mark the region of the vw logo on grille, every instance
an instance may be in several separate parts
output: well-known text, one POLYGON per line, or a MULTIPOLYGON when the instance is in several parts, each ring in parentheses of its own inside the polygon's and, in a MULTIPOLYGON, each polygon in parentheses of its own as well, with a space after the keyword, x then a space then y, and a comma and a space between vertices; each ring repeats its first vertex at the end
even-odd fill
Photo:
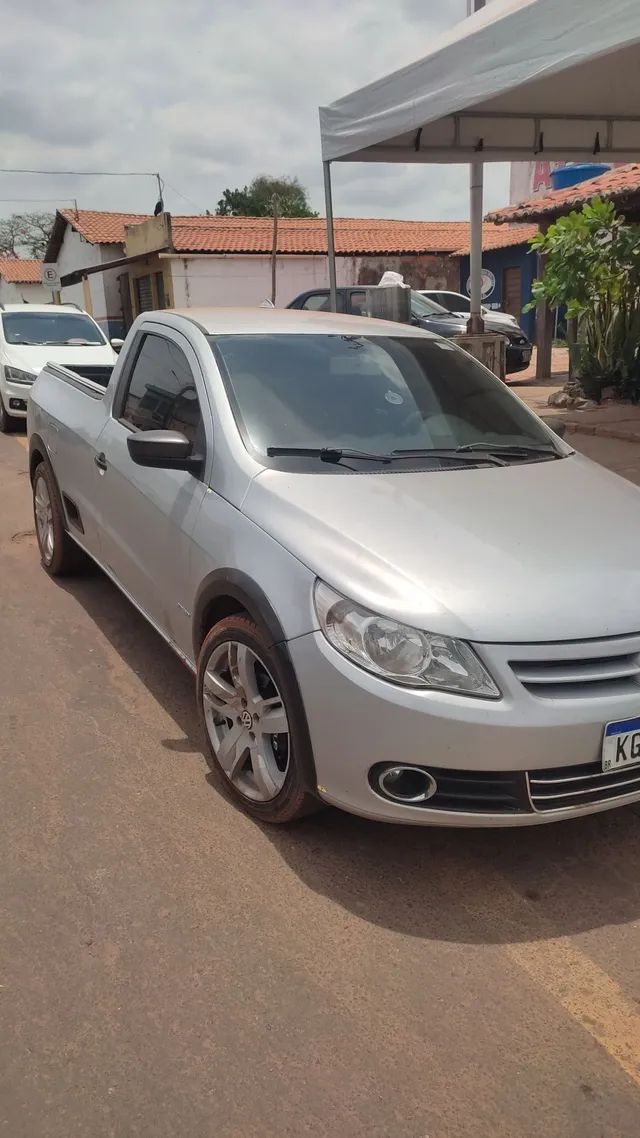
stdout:
POLYGON ((243 727, 247 730, 251 729, 253 725, 253 717, 248 710, 244 710, 241 717, 241 723, 243 727))

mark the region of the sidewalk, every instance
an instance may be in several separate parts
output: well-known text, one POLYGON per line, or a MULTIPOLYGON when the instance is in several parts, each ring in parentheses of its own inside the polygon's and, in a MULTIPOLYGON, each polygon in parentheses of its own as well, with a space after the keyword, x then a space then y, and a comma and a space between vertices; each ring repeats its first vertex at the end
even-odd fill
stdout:
POLYGON ((567 349, 553 349, 552 377, 542 382, 535 380, 535 355, 530 369, 514 378, 508 385, 526 404, 540 416, 552 416, 559 421, 565 422, 569 432, 640 444, 640 405, 611 402, 583 410, 549 407, 548 400, 550 395, 564 386, 568 376, 561 368, 567 366, 567 349))

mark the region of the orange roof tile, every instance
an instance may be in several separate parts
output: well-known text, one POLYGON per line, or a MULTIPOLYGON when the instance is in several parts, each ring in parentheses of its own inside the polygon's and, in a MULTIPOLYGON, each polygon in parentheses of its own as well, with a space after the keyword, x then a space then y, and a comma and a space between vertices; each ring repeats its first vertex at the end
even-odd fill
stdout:
MULTIPOLYGON (((485 221, 483 225, 483 251, 505 248, 527 242, 538 233, 538 226, 534 224, 526 225, 517 224, 511 225, 497 225, 485 221)), ((469 255, 471 249, 468 236, 464 245, 454 251, 453 255, 469 255)))
POLYGON ((23 284, 30 283, 40 283, 42 279, 42 272, 43 262, 35 259, 23 259, 12 257, 0 258, 0 278, 9 283, 23 284))
POLYGON ((95 244, 123 244, 125 240, 125 225, 141 223, 149 219, 151 215, 144 214, 115 213, 103 211, 82 210, 78 211, 68 209, 64 209, 57 212, 89 242, 95 244))
MULTIPOLYGON (((341 255, 363 255, 453 253, 468 244, 469 222, 443 221, 437 222, 347 218, 336 218, 335 223, 336 252, 341 255)), ((272 246, 272 220, 268 218, 254 218, 172 215, 172 231, 174 250, 179 253, 258 254, 270 253, 272 246)), ((150 215, 143 215, 80 210, 60 210, 60 215, 89 241, 98 244, 123 244, 125 239, 125 226, 146 221, 150 215)), ((327 254, 325 219, 282 218, 278 227, 278 253, 283 254, 327 254)), ((493 248, 516 242, 496 236, 494 226, 485 225, 486 248, 493 248)))
POLYGON ((633 163, 615 168, 597 177, 561 190, 552 191, 545 195, 489 213, 486 218, 497 223, 520 221, 531 221, 545 217, 569 213, 594 197, 599 196, 618 202, 631 195, 640 195, 640 164, 633 163))

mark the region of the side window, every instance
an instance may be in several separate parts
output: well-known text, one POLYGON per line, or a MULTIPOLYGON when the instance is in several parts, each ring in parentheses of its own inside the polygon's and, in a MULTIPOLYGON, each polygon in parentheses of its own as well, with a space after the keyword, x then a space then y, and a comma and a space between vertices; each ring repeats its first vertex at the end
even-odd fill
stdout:
POLYGON ((131 374, 120 417, 126 422, 141 431, 168 429, 181 431, 193 444, 199 444, 204 437, 201 413, 192 371, 182 350, 171 341, 154 334, 145 334, 131 374))
POLYGON ((365 291, 352 291, 350 294, 350 310, 352 314, 361 316, 366 315, 366 295, 365 291))
POLYGON ((301 307, 306 310, 317 311, 329 311, 329 293, 314 293, 305 299, 301 307))
POLYGON ((470 300, 461 295, 450 293, 443 293, 444 298, 443 303, 453 311, 464 312, 470 312, 470 300))

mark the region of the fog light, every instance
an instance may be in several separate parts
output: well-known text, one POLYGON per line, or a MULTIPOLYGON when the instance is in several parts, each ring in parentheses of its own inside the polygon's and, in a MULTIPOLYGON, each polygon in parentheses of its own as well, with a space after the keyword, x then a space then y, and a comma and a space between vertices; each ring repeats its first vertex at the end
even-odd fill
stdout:
POLYGON ((400 803, 411 804, 419 804, 427 801, 435 795, 437 788, 437 782, 429 772, 419 767, 403 765, 385 767, 378 777, 378 787, 385 797, 400 803))
POLYGON ((27 405, 26 401, 21 399, 15 398, 10 398, 9 403, 9 407, 11 410, 26 411, 27 409, 27 405))

